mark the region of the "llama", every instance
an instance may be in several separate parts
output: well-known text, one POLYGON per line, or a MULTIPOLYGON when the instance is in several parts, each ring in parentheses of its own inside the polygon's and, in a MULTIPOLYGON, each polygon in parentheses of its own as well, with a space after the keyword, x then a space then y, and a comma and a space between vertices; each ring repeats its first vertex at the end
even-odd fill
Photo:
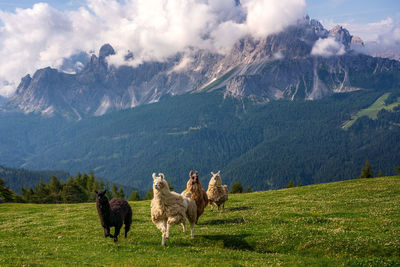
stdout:
POLYGON ((104 229, 104 233, 105 237, 109 236, 114 239, 114 243, 118 241, 118 237, 121 228, 124 223, 125 225, 125 239, 132 223, 132 210, 128 202, 124 200, 120 199, 112 199, 110 202, 105 194, 106 190, 102 192, 95 191, 96 195, 96 205, 101 224, 104 229), (110 227, 115 227, 114 236, 110 232, 110 227))
POLYGON ((183 196, 190 197, 196 202, 197 209, 197 213, 196 224, 197 224, 199 218, 203 213, 205 208, 208 203, 208 199, 206 191, 203 189, 200 181, 198 177, 198 172, 197 170, 194 174, 192 170, 191 172, 190 170, 189 177, 190 177, 187 183, 187 187, 182 193, 183 196))
POLYGON ((191 238, 194 238, 194 225, 196 221, 197 211, 196 203, 193 199, 180 195, 175 192, 171 192, 167 183, 164 178, 164 175, 160 172, 158 178, 154 172, 153 175, 153 189, 154 197, 151 202, 151 211, 152 221, 161 232, 162 234, 162 245, 165 246, 165 240, 169 238, 170 225, 182 223, 184 233, 186 233, 186 217, 190 223, 191 231, 191 238))
POLYGON ((220 177, 220 171, 218 171, 215 175, 212 171, 211 173, 212 177, 209 183, 207 194, 211 208, 212 211, 213 209, 214 204, 216 204, 218 208, 218 211, 220 211, 221 204, 224 211, 224 204, 228 199, 228 190, 226 185, 222 185, 222 181, 220 177))

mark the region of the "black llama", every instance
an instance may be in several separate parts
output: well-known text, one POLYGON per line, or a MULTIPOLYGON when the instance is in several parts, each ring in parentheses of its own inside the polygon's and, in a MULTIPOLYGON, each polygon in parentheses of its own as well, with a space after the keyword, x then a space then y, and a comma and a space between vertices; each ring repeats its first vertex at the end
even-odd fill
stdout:
POLYGON ((125 239, 132 223, 132 210, 128 202, 124 200, 116 198, 111 200, 110 202, 105 194, 107 190, 103 190, 105 191, 99 192, 95 191, 97 196, 96 199, 96 203, 97 209, 101 224, 104 229, 104 233, 105 237, 109 236, 114 239, 114 243, 118 241, 118 237, 121 228, 124 223, 125 225, 125 239), (115 227, 114 236, 110 232, 110 227, 115 227))

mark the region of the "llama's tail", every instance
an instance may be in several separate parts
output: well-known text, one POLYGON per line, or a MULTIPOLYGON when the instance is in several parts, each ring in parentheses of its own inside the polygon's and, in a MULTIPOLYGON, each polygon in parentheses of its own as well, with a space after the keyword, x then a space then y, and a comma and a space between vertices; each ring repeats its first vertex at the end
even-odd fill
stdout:
POLYGON ((132 222, 132 210, 129 204, 128 205, 128 210, 126 215, 124 219, 125 229, 125 238, 127 237, 127 233, 129 232, 132 222))

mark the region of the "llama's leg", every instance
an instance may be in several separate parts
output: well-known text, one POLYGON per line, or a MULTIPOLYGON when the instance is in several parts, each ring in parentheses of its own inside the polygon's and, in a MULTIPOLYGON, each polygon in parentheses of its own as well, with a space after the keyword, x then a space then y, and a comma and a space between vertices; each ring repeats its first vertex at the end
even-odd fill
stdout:
POLYGON ((194 236, 194 225, 196 224, 192 223, 190 224, 191 230, 191 237, 193 240, 194 236))
POLYGON ((132 221, 131 218, 126 218, 124 223, 125 225, 125 238, 127 238, 127 233, 129 232, 132 221))
POLYGON ((163 247, 165 244, 165 235, 163 232, 162 237, 162 243, 161 243, 163 247))
POLYGON ((108 227, 104 227, 104 232, 105 238, 109 237, 113 238, 113 236, 110 232, 110 228, 108 227))
POLYGON ((186 220, 182 223, 183 231, 186 235, 187 230, 186 227, 186 220))
POLYGON ((172 224, 176 224, 183 223, 185 220, 185 216, 183 213, 183 216, 169 217, 166 223, 167 223, 166 237, 167 239, 169 238, 169 234, 170 228, 172 224))
POLYGON ((171 224, 169 223, 167 223, 166 233, 165 237, 167 238, 165 239, 169 239, 169 233, 171 224))
POLYGON ((114 238, 114 242, 117 242, 118 240, 118 236, 120 232, 121 226, 115 226, 114 238))
POLYGON ((130 225, 126 224, 125 225, 125 230, 124 234, 125 238, 127 238, 127 234, 130 228, 130 225))
POLYGON ((165 220, 162 221, 162 225, 161 229, 162 227, 161 233, 162 231, 162 244, 163 246, 165 245, 165 241, 167 237, 168 238, 166 235, 167 227, 167 221, 165 220))

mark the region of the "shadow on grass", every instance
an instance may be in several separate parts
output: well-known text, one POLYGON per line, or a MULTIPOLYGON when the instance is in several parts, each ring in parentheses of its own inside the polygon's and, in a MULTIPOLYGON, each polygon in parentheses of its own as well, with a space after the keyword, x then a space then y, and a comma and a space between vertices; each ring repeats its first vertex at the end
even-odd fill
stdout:
POLYGON ((238 235, 202 235, 203 238, 214 241, 222 241, 223 243, 224 248, 238 250, 254 251, 254 248, 244 239, 249 236, 251 236, 248 234, 242 234, 238 235))
POLYGON ((226 208, 225 211, 237 211, 250 210, 254 208, 247 206, 243 206, 245 207, 238 207, 226 208))
POLYGON ((199 225, 214 225, 231 224, 244 224, 246 223, 244 219, 242 218, 233 218, 231 219, 216 219, 203 222, 199 223, 199 225))

